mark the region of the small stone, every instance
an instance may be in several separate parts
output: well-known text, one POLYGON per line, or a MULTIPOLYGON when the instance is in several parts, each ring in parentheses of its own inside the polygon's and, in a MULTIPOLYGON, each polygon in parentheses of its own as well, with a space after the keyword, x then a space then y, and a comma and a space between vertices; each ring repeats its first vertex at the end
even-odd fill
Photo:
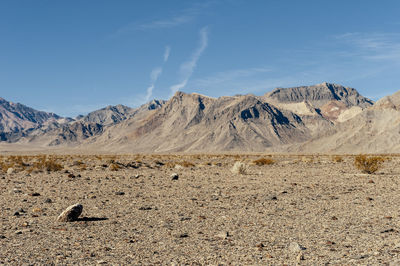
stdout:
POLYGON ((171 176, 171 179, 174 180, 178 180, 179 179, 179 175, 177 173, 173 173, 171 176))
POLYGON ((261 250, 266 246, 262 243, 260 243, 255 246, 260 250, 261 250))
POLYGON ((183 233, 179 235, 179 238, 186 238, 190 236, 186 233, 183 233))
POLYGON ((270 200, 277 200, 277 197, 276 196, 272 196, 271 195, 270 200))
POLYGON ((366 197, 367 200, 369 201, 373 201, 374 199, 370 197, 366 197))
POLYGON ((291 252, 296 253, 300 251, 305 250, 305 248, 300 245, 299 244, 295 242, 292 242, 290 243, 288 248, 291 252))
POLYGON ((229 237, 229 235, 230 237, 229 232, 223 231, 221 232, 220 232, 215 236, 222 239, 225 239, 229 237))
POLYGON ((18 211, 14 213, 14 216, 20 216, 20 213, 18 211))
POLYGON ((62 222, 67 222, 76 221, 81 213, 82 213, 83 207, 81 204, 76 204, 70 206, 66 209, 58 216, 57 221, 62 222))
POLYGON ((67 175, 69 176, 67 177, 71 178, 75 178, 75 175, 71 173, 67 175))
POLYGON ((49 198, 48 198, 43 202, 46 203, 52 203, 52 200, 49 198))
POLYGON ((37 208, 33 208, 32 211, 34 213, 38 213, 43 211, 43 209, 39 208, 35 207, 37 208))
POLYGON ((369 180, 368 183, 372 183, 371 184, 375 183, 373 180, 369 180))
POLYGON ((7 170, 7 174, 10 175, 14 173, 15 171, 15 169, 11 167, 12 168, 8 168, 7 170))
POLYGON ((19 230, 14 233, 18 235, 21 234, 23 233, 21 232, 23 231, 19 230))
POLYGON ((303 260, 304 260, 304 255, 300 252, 297 257, 296 259, 298 263, 299 262, 303 260))
POLYGON ((40 196, 40 193, 34 192, 35 193, 30 193, 29 196, 35 196, 33 197, 37 196, 40 196))
POLYGON ((6 237, 4 235, 0 235, 0 239, 5 239, 6 237))
POLYGON ((116 194, 114 195, 125 195, 125 192, 119 191, 114 193, 116 194))

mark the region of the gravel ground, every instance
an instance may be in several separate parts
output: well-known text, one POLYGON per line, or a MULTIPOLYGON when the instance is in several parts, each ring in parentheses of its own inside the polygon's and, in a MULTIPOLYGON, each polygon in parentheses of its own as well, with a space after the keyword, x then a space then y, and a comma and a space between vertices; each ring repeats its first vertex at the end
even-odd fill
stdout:
POLYGON ((397 204, 400 200, 399 157, 391 156, 375 174, 364 174, 355 168, 353 156, 343 156, 343 162, 336 162, 329 156, 272 155, 275 164, 258 166, 251 163, 262 155, 147 155, 143 156, 116 156, 108 158, 100 156, 59 156, 57 160, 65 167, 59 171, 42 171, 16 170, 0 174, 1 211, 0 216, 0 264, 142 264, 201 265, 205 264, 262 265, 371 264, 400 263, 400 213, 397 204), (76 203, 83 204, 83 212, 77 222, 56 222, 57 217, 65 208, 76 203), (248 168, 245 174, 233 174, 231 169, 236 160, 244 161, 248 168), (173 180, 172 173, 177 173, 178 177, 173 180))

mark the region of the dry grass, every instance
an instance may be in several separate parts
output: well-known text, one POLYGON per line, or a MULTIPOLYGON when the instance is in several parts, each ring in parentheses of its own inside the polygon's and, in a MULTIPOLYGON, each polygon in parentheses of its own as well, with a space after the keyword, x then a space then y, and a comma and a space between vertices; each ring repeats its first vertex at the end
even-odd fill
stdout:
POLYGON ((333 156, 332 160, 335 162, 340 163, 338 162, 343 162, 343 157, 338 155, 334 156, 333 156))
POLYGON ((179 162, 178 164, 184 167, 193 167, 196 165, 194 163, 186 161, 181 161, 183 162, 179 162))
POLYGON ((254 164, 258 166, 269 165, 271 165, 275 163, 275 161, 271 159, 265 158, 259 158, 261 159, 257 159, 253 161, 254 164))
POLYGON ((376 156, 368 157, 365 155, 359 155, 355 157, 354 164, 356 168, 360 170, 364 173, 372 174, 379 170, 382 164, 385 160, 384 157, 380 156, 376 156))
POLYGON ((118 164, 114 163, 111 163, 113 164, 110 164, 109 169, 112 171, 117 171, 121 168, 120 167, 118 164))
POLYGON ((247 174, 248 168, 246 164, 242 162, 238 161, 236 161, 231 170, 233 174, 239 174, 243 175, 247 174))

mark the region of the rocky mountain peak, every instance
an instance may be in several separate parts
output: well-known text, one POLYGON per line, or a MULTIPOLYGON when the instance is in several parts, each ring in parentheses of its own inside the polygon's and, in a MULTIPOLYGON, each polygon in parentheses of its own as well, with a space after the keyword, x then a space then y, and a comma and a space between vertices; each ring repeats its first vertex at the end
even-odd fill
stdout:
POLYGON ((331 101, 339 101, 344 103, 347 107, 356 106, 360 106, 362 109, 370 106, 374 103, 369 99, 360 95, 356 89, 336 84, 324 82, 319 84, 308 86, 304 86, 288 88, 278 88, 264 95, 265 98, 274 101, 285 103, 295 103, 307 101, 317 108, 319 108, 331 101))
POLYGON ((35 128, 39 127, 42 124, 50 120, 56 120, 62 118, 55 114, 36 110, 19 103, 15 103, 8 101, 3 98, 0 98, 0 132, 19 132, 23 130, 35 128))

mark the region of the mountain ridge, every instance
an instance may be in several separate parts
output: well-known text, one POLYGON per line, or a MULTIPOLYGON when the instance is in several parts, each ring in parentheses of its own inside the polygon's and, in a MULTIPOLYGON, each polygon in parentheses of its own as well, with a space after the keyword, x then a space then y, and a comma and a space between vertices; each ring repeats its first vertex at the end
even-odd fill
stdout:
POLYGON ((381 151, 390 152, 400 146, 396 144, 393 148, 384 141, 380 141, 380 135, 389 138, 395 144, 397 126, 386 126, 378 120, 390 121, 392 117, 396 119, 400 109, 400 92, 383 98, 376 103, 360 94, 354 89, 337 84, 324 82, 316 85, 287 88, 277 88, 260 96, 250 94, 246 95, 224 96, 214 98, 195 93, 176 92, 168 101, 154 100, 134 109, 125 105, 108 106, 79 117, 75 120, 59 122, 62 118, 50 119, 34 127, 13 133, 0 132, 0 141, 8 138, 9 142, 39 147, 46 149, 69 147, 92 150, 118 152, 211 152, 234 151, 259 152, 311 152, 381 151), (375 135, 365 142, 365 134, 375 135), (378 145, 386 145, 390 148, 381 149, 378 145), (385 130, 377 130, 381 125, 385 130))

